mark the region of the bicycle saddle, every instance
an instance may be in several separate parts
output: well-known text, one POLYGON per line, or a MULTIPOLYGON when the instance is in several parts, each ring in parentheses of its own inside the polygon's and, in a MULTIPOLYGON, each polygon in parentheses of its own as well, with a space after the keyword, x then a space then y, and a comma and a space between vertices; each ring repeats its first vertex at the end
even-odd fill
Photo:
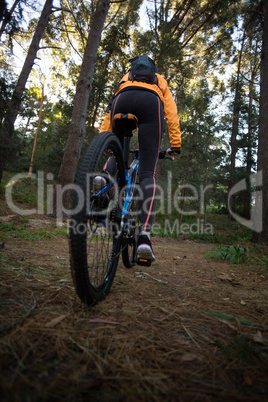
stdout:
POLYGON ((125 114, 119 113, 115 115, 113 119, 113 126, 114 128, 125 132, 129 132, 131 134, 132 131, 138 127, 138 118, 134 115, 129 113, 125 114))

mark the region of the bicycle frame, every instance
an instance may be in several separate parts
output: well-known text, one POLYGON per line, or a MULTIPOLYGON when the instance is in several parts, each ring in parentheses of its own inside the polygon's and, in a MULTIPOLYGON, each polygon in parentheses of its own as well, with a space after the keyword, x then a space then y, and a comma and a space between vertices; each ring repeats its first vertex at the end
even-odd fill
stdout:
MULTIPOLYGON (((126 186, 125 190, 126 192, 125 199, 122 210, 121 217, 120 233, 121 233, 128 214, 129 206, 132 200, 136 183, 136 180, 139 168, 139 153, 138 149, 133 150, 129 150, 129 144, 126 144, 126 149, 124 146, 123 154, 126 155, 125 160, 125 180, 126 186), (128 168, 127 162, 129 153, 130 152, 134 153, 134 158, 132 162, 128 168)), ((117 182, 117 178, 112 181, 96 194, 96 197, 100 197, 103 194, 109 191, 110 188, 117 182)), ((173 160, 166 155, 166 151, 160 151, 159 155, 159 159, 166 159, 173 160)))
POLYGON ((123 207, 122 212, 121 218, 123 219, 126 218, 128 212, 129 206, 130 203, 133 197, 135 185, 139 167, 139 158, 135 157, 129 168, 130 169, 125 169, 126 192, 126 195, 123 207))
MULTIPOLYGON (((126 222, 130 204, 133 198, 134 191, 139 167, 139 160, 138 156, 135 156, 129 168, 125 170, 125 184, 126 182, 125 191, 126 193, 124 203, 122 208, 121 219, 120 230, 119 234, 122 233, 123 227, 126 222)), ((96 197, 100 197, 103 194, 109 191, 109 190, 117 181, 117 177, 116 179, 112 181, 108 184, 96 194, 96 197)))

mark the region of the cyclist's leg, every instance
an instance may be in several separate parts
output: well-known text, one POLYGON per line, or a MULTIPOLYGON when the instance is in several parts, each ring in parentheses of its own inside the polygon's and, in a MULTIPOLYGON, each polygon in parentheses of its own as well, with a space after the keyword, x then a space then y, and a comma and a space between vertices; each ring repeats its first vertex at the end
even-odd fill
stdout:
POLYGON ((142 231, 146 232, 150 232, 153 218, 156 190, 156 184, 155 177, 162 136, 163 126, 163 107, 160 100, 157 96, 149 94, 149 102, 146 106, 146 113, 143 113, 141 120, 140 118, 139 133, 140 164, 139 173, 140 183, 143 194, 143 200, 144 200, 141 211, 141 215, 142 231))
MULTIPOLYGON (((115 158, 112 156, 110 156, 105 163, 102 170, 97 174, 93 180, 93 189, 94 193, 98 193, 107 185, 113 181, 112 177, 116 174, 117 168, 115 158)), ((107 192, 101 195, 100 199, 108 205, 109 202, 115 191, 114 183, 107 192)))
POLYGON ((142 226, 141 234, 138 239, 137 250, 138 259, 142 260, 147 259, 151 261, 155 261, 150 239, 150 234, 154 211, 156 188, 156 183, 155 179, 156 169, 162 136, 163 124, 163 109, 161 101, 158 97, 153 95, 153 99, 151 96, 150 102, 146 108, 146 113, 143 114, 143 119, 140 120, 139 131, 140 166, 139 173, 140 183, 143 195, 143 201, 140 218, 142 226))
MULTIPOLYGON (((142 230, 150 232, 152 221, 154 208, 156 187, 155 176, 163 129, 163 106, 158 96, 150 91, 138 90, 128 90, 116 96, 111 109, 111 120, 116 113, 133 113, 138 117, 139 123, 139 152, 140 158, 139 176, 141 188, 143 196, 142 209, 140 218, 142 226, 142 230)), ((114 133, 118 135, 117 131, 113 130, 114 133)), ((122 138, 119 138, 122 144, 122 138)))
POLYGON ((138 117, 139 123, 139 136, 140 164, 139 175, 141 188, 143 196, 140 218, 142 230, 138 240, 138 255, 141 250, 144 258, 155 259, 152 251, 150 239, 150 232, 152 223, 155 200, 156 185, 155 180, 156 167, 158 159, 163 128, 163 106, 158 96, 149 91, 137 90, 130 90, 118 95, 115 100, 112 106, 112 116, 117 113, 133 113, 138 117))
MULTIPOLYGON (((96 194, 97 193, 101 190, 108 184, 112 181, 112 176, 116 175, 117 169, 116 162, 114 157, 110 156, 105 163, 102 169, 98 175, 94 178, 93 183, 93 190, 96 194)), ((103 194, 102 196, 103 198, 108 196, 107 202, 109 199, 110 195, 114 193, 114 186, 112 186, 108 194, 103 194)))
MULTIPOLYGON (((117 170, 116 162, 114 157, 112 156, 108 158, 108 159, 103 167, 102 171, 100 172, 100 176, 97 177, 103 178, 106 180, 104 181, 103 182, 103 186, 107 184, 109 182, 110 178, 110 176, 113 176, 117 170)), ((120 141, 123 150, 123 137, 114 132, 118 137, 118 138, 120 141)), ((112 125, 112 116, 113 116, 111 112, 111 127, 112 125)))

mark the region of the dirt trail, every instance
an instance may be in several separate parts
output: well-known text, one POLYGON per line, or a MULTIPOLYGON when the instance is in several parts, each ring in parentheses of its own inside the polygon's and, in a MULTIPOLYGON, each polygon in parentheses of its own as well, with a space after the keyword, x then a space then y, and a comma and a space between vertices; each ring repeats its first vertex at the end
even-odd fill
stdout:
POLYGON ((157 260, 150 268, 137 266, 128 270, 120 262, 113 286, 109 295, 105 300, 92 308, 84 306, 75 295, 69 272, 68 245, 65 237, 59 234, 53 239, 35 241, 13 238, 7 237, 1 253, 0 287, 1 303, 0 347, 1 353, 0 392, 2 401, 208 401, 268 401, 268 272, 256 265, 233 265, 208 259, 204 253, 214 245, 154 237, 154 248, 157 260))

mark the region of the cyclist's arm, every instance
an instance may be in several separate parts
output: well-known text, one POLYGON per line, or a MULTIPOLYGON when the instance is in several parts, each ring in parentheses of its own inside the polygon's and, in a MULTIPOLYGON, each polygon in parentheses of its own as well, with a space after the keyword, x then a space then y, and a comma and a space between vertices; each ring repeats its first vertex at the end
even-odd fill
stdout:
POLYGON ((127 73, 120 82, 116 89, 114 94, 112 98, 109 103, 108 107, 107 107, 105 116, 100 129, 100 132, 109 131, 111 132, 112 130, 111 131, 110 112, 113 100, 115 96, 121 88, 121 87, 128 79, 128 74, 130 73, 127 73))
POLYGON ((100 132, 109 131, 111 131, 110 116, 110 112, 107 112, 105 115, 105 116, 100 129, 100 132))
POLYGON ((159 79, 159 85, 164 97, 164 112, 168 125, 169 135, 170 139, 171 147, 178 148, 181 146, 181 133, 179 119, 177 111, 177 107, 172 95, 168 87, 167 82, 161 75, 159 79))

